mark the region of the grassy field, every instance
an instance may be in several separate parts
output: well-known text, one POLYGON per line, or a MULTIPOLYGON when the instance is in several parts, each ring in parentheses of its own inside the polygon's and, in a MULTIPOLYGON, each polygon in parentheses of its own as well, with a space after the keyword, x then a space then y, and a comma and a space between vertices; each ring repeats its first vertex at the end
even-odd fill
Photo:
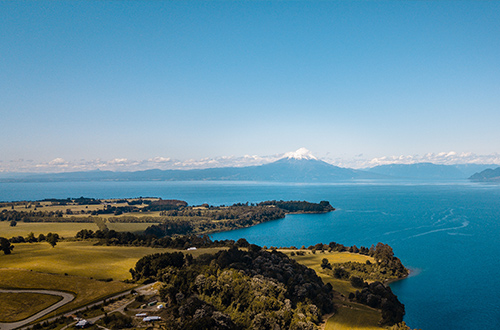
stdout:
POLYGON ((12 227, 10 226, 8 221, 0 221, 0 236, 8 238, 20 236, 25 237, 32 231, 37 238, 40 233, 45 235, 50 232, 59 234, 59 236, 67 238, 75 236, 77 232, 83 229, 87 229, 95 231, 99 229, 95 223, 51 223, 47 222, 41 223, 30 223, 18 222, 16 226, 12 227))
MULTIPOLYGON (((40 233, 45 235, 50 232, 59 234, 60 237, 69 238, 74 237, 79 230, 86 229, 96 231, 100 228, 94 223, 59 222, 50 222, 30 223, 18 222, 16 226, 11 227, 9 221, 0 221, 0 236, 8 238, 20 236, 25 237, 32 231, 37 238, 40 233)), ((156 223, 114 223, 106 222, 108 229, 120 232, 126 232, 139 233, 144 231, 148 227, 156 223)))
MULTIPOLYGON (((323 272, 321 268, 322 259, 326 258, 331 263, 357 262, 364 263, 368 260, 372 263, 376 261, 371 257, 354 253, 344 252, 326 252, 322 253, 317 251, 314 255, 310 250, 303 250, 306 254, 302 256, 291 256, 291 252, 297 252, 297 250, 284 249, 280 249, 280 251, 286 254, 301 264, 315 270, 317 274, 321 277, 324 283, 330 283, 335 291, 339 292, 343 295, 348 296, 351 292, 355 293, 356 289, 352 287, 349 281, 337 279, 323 272)), ((377 325, 381 317, 380 312, 363 305, 347 301, 340 297, 335 301, 338 308, 337 314, 329 318, 325 326, 324 330, 376 330, 385 329, 377 325)))
POLYGON ((124 232, 141 233, 148 228, 146 227, 157 224, 159 223, 124 223, 110 222, 106 222, 106 224, 109 230, 114 230, 118 232, 124 232))
MULTIPOLYGON (((66 214, 66 210, 71 210, 74 216, 86 216, 89 211, 103 210, 105 206, 104 203, 116 206, 126 206, 126 203, 116 203, 117 200, 113 199, 102 199, 103 204, 79 205, 75 203, 70 203, 66 205, 55 205, 51 202, 30 202, 28 201, 20 203, 13 208, 10 206, 0 206, 0 212, 3 210, 14 210, 20 212, 38 211, 53 212, 63 211, 63 217, 71 217, 71 214, 66 214)), ((144 204, 142 205, 135 205, 135 207, 142 209, 148 205, 144 204)), ((148 213, 134 213, 138 216, 143 215, 152 215, 148 213)), ((113 214, 104 214, 100 217, 106 217, 113 216, 113 214)), ((153 201, 159 199, 155 198, 144 198, 153 201)), ((126 200, 138 200, 135 198, 129 198, 126 200)), ((157 214, 160 212, 155 212, 153 214, 157 214)))
MULTIPOLYGON (((2 268, 0 271, 0 288, 25 289, 48 289, 72 292, 76 295, 76 299, 57 310, 57 313, 66 312, 73 309, 107 297, 115 293, 121 292, 134 287, 134 285, 116 281, 108 282, 104 282, 79 276, 70 276, 42 273, 19 269, 10 269, 2 268)), ((10 303, 9 301, 0 300, 0 306, 10 303)), ((25 312, 33 315, 34 311, 26 308, 25 312)))
POLYGON ((325 326, 324 330, 376 330, 385 329, 377 325, 380 318, 380 313, 365 306, 360 305, 356 305, 350 306, 342 306, 338 308, 337 313, 333 317, 329 318, 325 326))
POLYGON ((284 249, 280 251, 285 253, 298 262, 310 268, 315 270, 325 283, 330 283, 336 291, 341 292, 344 296, 348 296, 351 292, 355 293, 356 289, 352 287, 349 281, 336 279, 331 276, 324 273, 321 267, 322 259, 327 258, 330 264, 337 263, 342 263, 350 261, 364 263, 368 260, 372 263, 376 261, 371 257, 354 253, 344 252, 327 252, 321 253, 317 251, 314 255, 310 250, 305 250, 306 255, 300 256, 296 255, 294 256, 290 256, 291 252, 298 252, 295 250, 284 249))
MULTIPOLYGON (((171 249, 159 249, 139 247, 94 246, 92 241, 74 241, 72 242, 59 242, 53 249, 48 243, 29 243, 15 244, 15 248, 11 255, 0 254, 0 288, 10 289, 51 289, 71 292, 76 294, 75 300, 59 309, 57 313, 65 312, 134 287, 134 285, 116 281, 132 278, 128 270, 134 267, 137 260, 146 255, 155 253, 179 251, 171 249), (113 277, 114 281, 108 282, 101 281, 97 279, 108 279, 113 277)), ((24 318, 34 314, 40 309, 30 308, 34 306, 27 297, 18 296, 18 303, 9 310, 8 318, 24 318), (25 305, 25 301, 30 301, 29 305, 25 305), (22 310, 23 315, 19 315, 22 310)), ((0 294, 0 311, 5 311, 11 300, 10 295, 0 294)), ((188 251, 195 257, 205 253, 215 253, 223 248, 213 248, 188 251)), ((45 304, 50 304, 50 299, 42 295, 36 299, 45 304)))
MULTIPOLYGON (((100 246, 94 246, 92 241, 77 241, 67 242, 58 242, 54 249, 47 242, 37 243, 28 243, 14 244, 15 247, 11 255, 6 255, 0 254, 0 264, 2 268, 20 269, 24 269, 47 273, 76 275, 86 277, 98 279, 103 279, 112 278, 116 280, 123 280, 132 278, 128 270, 134 267, 137 260, 146 255, 155 253, 176 251, 171 249, 161 249, 142 247, 100 246)), ((195 257, 202 253, 217 251, 221 249, 198 249, 198 250, 188 252, 195 257)))
MULTIPOLYGON (((28 243, 16 244, 12 254, 8 255, 0 254, 0 288, 18 288, 51 289, 67 291, 75 293, 77 297, 74 301, 60 309, 58 313, 67 311, 133 287, 132 285, 117 281, 130 278, 129 268, 133 268, 138 259, 145 255, 156 253, 177 251, 172 249, 157 249, 141 247, 97 246, 91 241, 64 241, 58 243, 53 249, 48 243, 28 243), (116 281, 106 282, 95 280, 112 278, 116 281)), ((380 313, 365 306, 350 302, 337 298, 338 312, 328 320, 325 326, 326 330, 361 330, 382 329, 377 325, 380 318, 380 313)), ((353 261, 359 262, 374 261, 371 257, 350 253, 326 252, 313 254, 307 250, 305 256, 292 256, 298 262, 315 270, 325 283, 331 283, 335 290, 345 295, 356 290, 350 286, 349 282, 336 279, 322 272, 320 265, 323 258, 328 259, 330 263, 353 261)), ((42 304, 51 304, 50 298, 45 295, 37 295, 34 299, 18 296, 18 302, 11 304, 12 298, 5 294, 0 294, 0 310, 7 311, 7 306, 12 305, 7 316, 13 320, 26 317, 35 313, 40 309, 24 308, 23 302, 38 300, 42 304), (18 315, 22 310, 26 315, 18 315)), ((204 253, 215 253, 222 248, 189 250, 194 257, 204 253)), ((289 255, 295 250, 279 250, 289 255)))
POLYGON ((0 293, 0 309, 3 313, 0 313, 0 322, 14 322, 22 320, 54 304, 62 299, 61 297, 52 295, 31 293, 0 293))

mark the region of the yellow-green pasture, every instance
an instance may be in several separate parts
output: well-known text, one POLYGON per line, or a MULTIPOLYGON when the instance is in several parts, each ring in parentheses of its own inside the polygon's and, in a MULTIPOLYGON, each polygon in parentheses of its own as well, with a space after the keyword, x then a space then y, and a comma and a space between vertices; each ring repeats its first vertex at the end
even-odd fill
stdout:
MULTIPOLYGON (((181 250, 140 247, 97 246, 91 241, 64 241, 58 243, 53 249, 48 243, 26 243, 16 244, 12 254, 8 255, 0 254, 0 288, 11 289, 51 289, 71 292, 76 294, 75 300, 60 308, 56 313, 62 313, 88 304, 134 287, 134 285, 118 281, 131 278, 129 269, 134 267, 137 260, 146 255, 156 253, 180 251, 181 250), (110 282, 99 281, 99 279, 109 279, 110 277, 115 280, 110 282)), ((19 302, 9 314, 9 318, 24 318, 34 314, 40 309, 24 308, 22 304, 30 300, 25 300, 22 296, 18 296, 19 302)), ((182 250, 182 252, 191 254, 196 257, 204 253, 215 253, 224 248, 212 248, 189 251, 182 250)), ((8 305, 11 299, 6 295, 0 295, 0 311, 3 306, 8 305)), ((38 300, 45 300, 45 304, 50 303, 49 298, 40 296, 38 300)))
MULTIPOLYGON (((129 269, 134 267, 136 262, 145 255, 157 253, 179 251, 171 249, 142 247, 106 246, 95 245, 95 241, 60 241, 53 249, 47 242, 35 243, 26 243, 14 244, 14 249, 10 255, 0 254, 0 264, 2 268, 24 269, 47 273, 76 275, 98 279, 105 279, 112 278, 116 280, 131 279, 129 269)), ((221 249, 215 248, 213 249, 200 249, 188 252, 195 257, 203 253, 213 253, 221 249)))
MULTIPOLYGON (((90 212, 104 209, 107 203, 113 206, 126 206, 126 203, 116 203, 117 199, 109 199, 107 200, 101 200, 103 204, 80 205, 71 202, 66 205, 53 204, 52 202, 32 202, 28 201, 24 202, 19 202, 13 208, 10 206, 0 206, 0 211, 5 210, 9 211, 14 210, 20 212, 40 211, 49 212, 56 212, 63 211, 63 217, 80 216, 86 216, 90 212), (71 210, 71 214, 67 214, 67 210, 71 210)), ((159 212, 154 212, 150 213, 130 213, 127 215, 133 215, 137 216, 146 215, 152 216, 153 215, 159 215, 159 212)), ((141 205, 134 205, 135 208, 141 209, 147 206, 145 203, 141 205)), ((106 218, 115 216, 112 214, 107 214, 105 215, 99 215, 106 218)), ((145 198, 142 200, 149 200, 154 201, 159 199, 157 198, 145 198)), ((130 198, 126 200, 138 200, 138 198, 130 198)))
MULTIPOLYGON (((371 257, 354 253, 344 252, 322 252, 318 251, 314 254, 309 250, 302 250, 280 249, 280 251, 286 254, 300 263, 314 270, 322 279, 324 283, 330 283, 335 291, 339 292, 346 297, 352 292, 354 293, 356 289, 352 287, 349 281, 337 279, 324 272, 321 267, 322 260, 326 258, 331 264, 349 262, 356 262, 365 263, 368 259, 371 263, 376 261, 371 257), (296 253, 300 251, 304 252, 304 255, 299 255, 291 256, 292 251, 296 253)), ((381 316, 380 312, 376 310, 363 305, 347 301, 345 298, 335 300, 338 309, 336 314, 328 319, 325 326, 325 330, 379 330, 383 328, 378 325, 381 316)))
POLYGON ((0 322, 16 322, 24 319, 56 303, 62 299, 60 296, 34 293, 0 293, 0 310, 2 311, 0 314, 0 322))
POLYGON ((50 202, 42 202, 38 205, 36 205, 36 202, 26 202, 23 204, 15 205, 13 209, 10 207, 0 207, 0 213, 2 210, 14 210, 20 212, 28 212, 32 211, 35 212, 39 211, 52 212, 62 211, 65 215, 67 209, 71 209, 74 215, 81 215, 83 210, 85 214, 89 211, 99 210, 103 209, 103 204, 89 205, 78 205, 74 204, 66 205, 54 205, 50 202))
POLYGON ((285 253, 298 262, 316 271, 317 275, 320 276, 325 283, 330 283, 335 291, 339 292, 346 296, 350 293, 354 293, 356 289, 352 287, 349 281, 336 279, 322 271, 321 264, 323 259, 326 258, 330 264, 349 262, 349 261, 354 262, 364 263, 368 260, 373 263, 376 261, 373 258, 368 256, 354 253, 344 252, 328 252, 326 251, 322 253, 318 251, 314 254, 308 250, 296 250, 284 249, 280 251, 285 253), (305 252, 305 255, 299 255, 291 256, 292 251, 294 252, 301 251, 305 252))
POLYGON ((27 223, 23 222, 17 222, 17 225, 13 227, 10 226, 8 221, 0 221, 0 236, 8 238, 20 236, 25 237, 32 231, 37 238, 39 234, 45 235, 50 232, 59 234, 60 237, 74 237, 79 230, 86 229, 95 231, 99 229, 95 223, 54 222, 27 223))
MULTIPOLYGON (((87 278, 86 277, 76 276, 41 273, 22 269, 12 269, 0 268, 0 288, 15 289, 43 289, 65 291, 74 293, 77 297, 71 302, 58 309, 55 313, 63 313, 102 299, 134 287, 134 285, 125 283, 118 281, 104 282, 87 278)), ((23 311, 31 316, 36 312, 30 308, 23 311)), ((9 301, 0 300, 0 306, 10 303, 9 301)))
POLYGON ((377 325, 381 317, 380 312, 377 311, 365 306, 357 304, 351 304, 349 305, 343 305, 338 307, 336 314, 328 319, 325 326, 324 330, 376 330, 385 329, 377 325))
MULTIPOLYGON (((8 238, 20 236, 25 237, 32 231, 37 238, 40 233, 45 235, 50 232, 59 234, 60 237, 69 238, 74 237, 80 230, 85 229, 95 231, 99 230, 98 226, 94 223, 61 222, 39 222, 33 223, 17 222, 17 226, 11 227, 9 221, 0 221, 0 236, 8 238)), ((106 222, 108 229, 120 232, 131 232, 136 233, 143 232, 148 227, 156 223, 130 223, 106 222)))

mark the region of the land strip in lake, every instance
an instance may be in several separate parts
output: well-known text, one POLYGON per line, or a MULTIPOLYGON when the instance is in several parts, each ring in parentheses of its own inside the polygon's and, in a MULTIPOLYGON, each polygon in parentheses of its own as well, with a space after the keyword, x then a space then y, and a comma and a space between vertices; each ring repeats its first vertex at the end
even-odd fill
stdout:
MULTIPOLYGON (((148 228, 138 227, 134 229, 143 229, 145 233, 155 235, 159 237, 167 235, 203 234, 246 227, 272 220, 284 218, 287 213, 321 213, 335 210, 326 200, 316 203, 301 201, 267 201, 255 204, 239 203, 228 206, 213 206, 206 204, 195 206, 189 206, 186 202, 178 200, 164 200, 156 198, 123 199, 115 200, 103 200, 82 197, 77 199, 54 199, 39 201, 5 202, 0 204, 0 221, 6 222, 12 227, 16 227, 18 223, 63 223, 96 224, 99 230, 107 230, 116 225, 126 223, 143 224, 148 228)), ((122 230, 131 232, 135 231, 122 226, 122 230)))

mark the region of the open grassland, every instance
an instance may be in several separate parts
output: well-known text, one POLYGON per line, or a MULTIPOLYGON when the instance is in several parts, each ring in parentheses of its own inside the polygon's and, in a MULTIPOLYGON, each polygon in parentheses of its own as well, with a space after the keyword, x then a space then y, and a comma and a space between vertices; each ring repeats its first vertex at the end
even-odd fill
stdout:
POLYGON ((25 237, 32 231, 37 238, 40 233, 45 235, 50 232, 59 234, 60 237, 74 237, 79 230, 86 229, 95 231, 99 229, 95 223, 86 223, 64 222, 48 222, 32 223, 18 222, 16 226, 12 227, 10 226, 8 221, 0 221, 0 236, 8 238, 20 236, 25 237))
MULTIPOLYGON (((60 237, 69 238, 74 237, 80 230, 84 229, 96 231, 100 228, 94 223, 62 222, 41 222, 33 223, 18 222, 16 226, 12 227, 8 221, 0 221, 0 236, 8 238, 20 236, 25 237, 32 231, 37 238, 40 233, 45 235, 50 232, 59 234, 60 237)), ((156 223, 131 223, 105 222, 108 229, 117 231, 118 232, 124 232, 141 233, 148 227, 156 223)))
POLYGON ((352 306, 342 306, 338 307, 337 313, 333 316, 329 318, 325 326, 324 330, 379 330, 385 328, 378 326, 378 322, 380 319, 380 312, 361 305, 356 304, 352 306))
MULTIPOLYGON (((63 212, 63 217, 80 216, 84 216, 93 211, 103 210, 106 205, 119 206, 129 205, 125 203, 117 203, 118 200, 114 199, 101 199, 102 204, 98 204, 78 205, 78 203, 68 202, 68 205, 62 205, 46 201, 42 202, 38 202, 28 201, 15 203, 14 207, 10 206, 0 206, 0 211, 5 210, 9 211, 14 210, 20 212, 38 211, 53 212, 63 212), (71 210, 70 214, 66 214, 68 210, 71 210)), ((159 212, 141 213, 136 212, 135 215, 159 215, 159 212)), ((145 208, 148 204, 143 204, 141 205, 134 205, 139 209, 145 208)), ((159 198, 145 198, 142 200, 148 200, 155 201, 159 198)), ((115 216, 112 214, 104 214, 100 216, 106 217, 115 216)), ((139 200, 136 198, 126 199, 132 201, 139 200)))
POLYGON ((373 263, 376 261, 371 257, 359 254, 346 252, 327 252, 321 253, 317 251, 314 255, 310 250, 298 250, 305 252, 305 255, 299 255, 291 256, 291 252, 297 252, 297 250, 284 249, 280 251, 285 253, 298 262, 310 268, 315 270, 325 283, 330 283, 335 291, 339 292, 345 296, 348 296, 350 292, 354 293, 356 289, 352 287, 349 281, 337 279, 323 272, 321 266, 322 261, 325 257, 331 264, 337 263, 352 262, 364 263, 368 260, 373 263))
MULTIPOLYGON (((326 251, 322 253, 318 251, 314 254, 308 250, 302 250, 280 249, 280 251, 286 254, 300 263, 316 271, 317 275, 321 277, 324 283, 330 283, 335 291, 336 291, 347 297, 351 292, 355 293, 356 289, 352 287, 349 281, 337 279, 323 272, 321 266, 322 261, 325 257, 331 264, 349 262, 356 262, 365 263, 368 259, 371 263, 376 261, 371 257, 354 253, 344 252, 328 252, 326 251), (306 253, 302 255, 291 256, 292 251, 296 253, 298 250, 306 253)), ((325 326, 325 330, 367 330, 384 329, 378 325, 381 315, 379 311, 357 303, 349 302, 340 297, 335 300, 338 309, 337 313, 333 316, 329 318, 325 326)))
POLYGON ((71 215, 66 215, 66 212, 68 209, 72 211, 73 215, 77 216, 81 215, 85 216, 89 212, 95 211, 103 209, 103 205, 53 205, 49 202, 40 202, 40 205, 36 206, 34 202, 28 202, 25 204, 15 205, 14 208, 10 207, 0 207, 0 213, 3 209, 8 211, 13 210, 20 212, 28 212, 32 211, 35 212, 40 211, 51 212, 55 212, 62 211, 64 217, 68 217, 71 215))
MULTIPOLYGON (((134 267, 136 262, 145 255, 156 253, 177 251, 172 249, 163 249, 144 247, 100 246, 92 245, 96 242, 88 241, 74 241, 68 242, 64 241, 58 243, 53 249, 47 242, 37 243, 25 243, 15 244, 15 248, 10 255, 6 255, 0 254, 0 264, 2 268, 20 269, 24 269, 47 273, 65 274, 83 276, 98 279, 106 279, 111 278, 117 280, 131 279, 131 275, 128 270, 134 267)), ((200 249, 188 252, 195 257, 203 253, 213 253, 221 249, 200 249)))
MULTIPOLYGON (((53 249, 48 243, 29 243, 15 244, 15 248, 11 255, 0 254, 0 288, 9 289, 49 289, 71 292, 77 295, 75 300, 57 310, 57 314, 69 311, 134 287, 134 285, 116 281, 131 278, 129 269, 134 267, 137 260, 148 254, 179 251, 180 250, 139 247, 95 246, 95 242, 85 241, 74 241, 70 242, 59 242, 53 249), (107 282, 96 280, 114 278, 114 281, 107 282)), ((52 296, 38 295, 37 299, 41 302, 34 304, 29 297, 16 293, 17 297, 16 304, 10 305, 12 294, 0 294, 0 311, 6 311, 5 306, 11 306, 7 316, 9 320, 23 319, 34 314, 43 308, 38 306, 52 305, 52 296)), ((195 258, 204 253, 215 253, 224 248, 209 248, 183 252, 192 254, 195 258)), ((5 321, 0 317, 0 322, 5 321)))
MULTIPOLYGON (((13 289, 44 289, 65 291, 75 293, 76 299, 57 310, 56 313, 66 312, 76 308, 110 296, 134 287, 134 285, 116 281, 108 282, 104 282, 79 276, 70 276, 42 273, 32 271, 17 269, 8 269, 2 268, 0 271, 0 288, 13 289)), ((27 308, 26 312, 33 316, 33 310, 27 308)), ((0 306, 9 302, 0 301, 0 306)))
POLYGON ((0 322, 16 322, 24 319, 56 303, 62 299, 60 296, 34 293, 0 293, 0 322))

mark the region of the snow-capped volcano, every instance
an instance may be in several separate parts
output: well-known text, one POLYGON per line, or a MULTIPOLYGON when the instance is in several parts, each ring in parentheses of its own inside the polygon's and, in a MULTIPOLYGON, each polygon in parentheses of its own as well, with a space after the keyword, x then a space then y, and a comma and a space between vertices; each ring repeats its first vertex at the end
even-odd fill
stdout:
POLYGON ((291 159, 304 160, 302 159, 309 160, 317 160, 317 158, 307 149, 303 147, 293 152, 291 152, 285 153, 282 159, 286 158, 287 159, 291 159))

